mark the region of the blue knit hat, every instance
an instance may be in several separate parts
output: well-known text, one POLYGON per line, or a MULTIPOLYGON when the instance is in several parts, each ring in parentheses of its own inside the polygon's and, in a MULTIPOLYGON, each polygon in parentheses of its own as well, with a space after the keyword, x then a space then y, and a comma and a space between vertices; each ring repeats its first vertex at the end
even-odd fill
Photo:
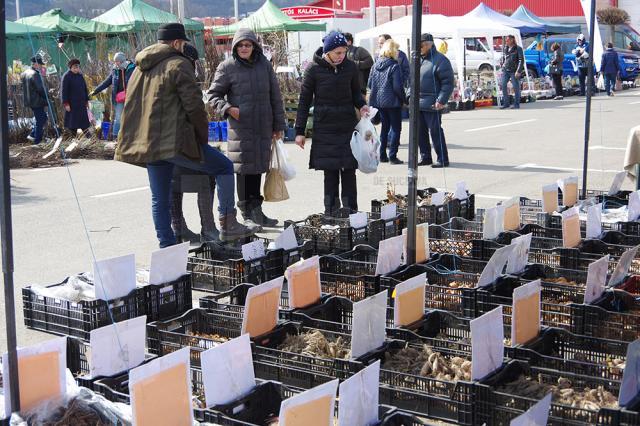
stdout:
POLYGON ((338 47, 347 47, 347 41, 344 35, 340 32, 336 31, 333 31, 327 34, 323 40, 323 54, 331 51, 338 47))

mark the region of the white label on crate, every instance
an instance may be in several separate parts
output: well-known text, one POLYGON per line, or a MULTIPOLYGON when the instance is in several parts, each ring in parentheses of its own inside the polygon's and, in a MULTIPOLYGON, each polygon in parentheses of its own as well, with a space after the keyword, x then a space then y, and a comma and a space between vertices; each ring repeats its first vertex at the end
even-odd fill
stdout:
POLYGON ((627 174, 627 172, 625 171, 621 171, 615 175, 608 193, 608 195, 613 196, 617 194, 620 190, 627 174))
POLYGON ((496 250, 483 270, 476 287, 484 287, 489 285, 495 281, 502 273, 506 263, 511 253, 515 249, 516 245, 509 245, 496 250))
POLYGON ((589 207, 587 213, 587 222, 586 237, 589 239, 594 239, 599 238, 602 232, 602 203, 589 207))
POLYGON ((253 241, 253 242, 242 245, 241 249, 243 258, 245 261, 249 261, 260 258, 265 256, 265 250, 263 241, 253 241))
POLYGON ((511 274, 517 274, 523 272, 527 264, 532 236, 531 233, 516 238, 512 240, 511 245, 515 245, 508 258, 506 273, 511 274))
POLYGON ((183 243, 168 247, 152 252, 151 257, 149 275, 149 285, 155 285, 162 284, 171 282, 181 277, 187 273, 187 261, 190 242, 183 243))
POLYGON ((624 368, 623 377, 620 390, 618 404, 622 407, 630 403, 640 392, 640 339, 629 344, 627 350, 626 359, 626 363, 624 368))
POLYGON ((278 249, 291 250, 297 248, 298 246, 294 230, 294 226, 290 225, 276 238, 275 243, 275 248, 278 249))
POLYGON ((386 319, 388 291, 385 290, 375 295, 367 298, 358 302, 353 303, 353 313, 351 343, 351 358, 357 358, 369 352, 382 346, 384 342, 386 333, 386 319))
POLYGON ((248 393, 255 387, 256 383, 249 334, 244 334, 239 337, 202 352, 201 358, 203 382, 207 407, 218 405, 228 404, 248 393))
POLYGON ((601 296, 605 289, 610 255, 607 255, 589 265, 586 286, 584 296, 584 304, 591 304, 601 296))
POLYGON ((390 204, 386 204, 381 207, 381 219, 386 221, 389 220, 394 219, 397 215, 397 204, 395 203, 388 203, 390 204))
POLYGON ((608 284, 609 288, 615 286, 621 283, 625 279, 627 275, 632 262, 636 256, 637 252, 640 247, 639 245, 625 251, 618 262, 615 269, 610 278, 608 284))
POLYGON ((472 380, 479 380, 490 374, 498 369, 502 366, 504 353, 504 332, 502 306, 498 307, 476 319, 470 321, 470 326, 472 346, 472 380))
POLYGON ((394 271, 400 267, 402 263, 404 236, 399 236, 380 241, 376 267, 375 275, 383 275, 394 271))
POLYGON ((160 287, 159 293, 162 294, 173 291, 174 290, 174 286, 172 285, 168 286, 165 287, 161 288, 160 287))
POLYGON ((93 270, 94 282, 96 298, 106 301, 126 296, 136 288, 136 281, 135 258, 134 253, 128 255, 100 260, 94 263, 93 270))
POLYGON ((90 372, 90 377, 111 376, 138 366, 144 361, 145 355, 146 327, 146 316, 142 316, 123 321, 90 331, 90 342, 91 352, 89 360, 90 372))
POLYGON ((379 390, 380 360, 379 360, 342 382, 339 387, 339 397, 340 395, 338 418, 338 426, 367 425, 378 424, 379 390))
POLYGON ((432 194, 431 197, 431 204, 435 206, 443 206, 446 195, 446 192, 442 191, 443 192, 439 191, 437 192, 432 194))
POLYGON ((515 418, 510 422, 510 426, 546 426, 548 423, 548 419, 551 406, 552 393, 548 393, 544 398, 539 401, 523 414, 515 418))
POLYGON ((352 228, 359 229, 364 228, 366 227, 368 218, 366 213, 364 212, 357 212, 359 213, 350 214, 349 217, 350 225, 352 228))
POLYGON ((281 404, 278 418, 280 426, 318 425, 319 426, 334 426, 336 392, 338 388, 339 380, 337 379, 323 384, 284 400, 281 404))
POLYGON ((454 199, 463 200, 467 199, 468 197, 466 185, 467 184, 463 181, 456 183, 456 189, 454 193, 454 199))
POLYGON ((629 197, 628 210, 628 216, 627 220, 630 222, 637 221, 640 216, 640 190, 631 193, 629 197))

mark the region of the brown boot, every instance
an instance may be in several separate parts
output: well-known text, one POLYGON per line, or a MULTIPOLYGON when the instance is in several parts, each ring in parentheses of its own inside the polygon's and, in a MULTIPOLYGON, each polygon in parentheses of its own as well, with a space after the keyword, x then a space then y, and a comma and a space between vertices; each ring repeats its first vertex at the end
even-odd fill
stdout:
POLYGON ((237 222, 236 213, 235 211, 224 216, 220 216, 219 220, 220 224, 220 230, 219 237, 222 242, 235 240, 248 237, 253 235, 257 231, 237 222))

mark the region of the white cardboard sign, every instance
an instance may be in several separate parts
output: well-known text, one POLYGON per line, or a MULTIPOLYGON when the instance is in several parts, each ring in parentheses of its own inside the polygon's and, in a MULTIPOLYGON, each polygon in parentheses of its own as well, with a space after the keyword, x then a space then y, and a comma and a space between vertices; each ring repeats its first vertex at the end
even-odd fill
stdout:
POLYGON ((589 207, 587 213, 587 220, 586 237, 589 239, 598 239, 602 232, 602 203, 589 207))
POLYGON ((483 315, 476 319, 470 321, 470 325, 472 345, 472 380, 480 380, 501 367, 503 363, 504 351, 504 335, 502 305, 483 315))
POLYGON ((609 288, 615 286, 623 282, 627 275, 630 267, 640 247, 639 245, 625 251, 621 257, 616 267, 609 280, 608 284, 609 288))
POLYGON ((521 415, 517 417, 510 422, 510 426, 547 426, 549 414, 551 406, 552 397, 552 393, 549 393, 542 399, 521 415))
POLYGON ((353 304, 352 334, 351 339, 351 354, 352 358, 357 358, 369 352, 382 346, 385 340, 386 328, 386 317, 388 290, 383 291, 353 304))
POLYGON ((94 378, 100 376, 111 376, 138 366, 144 362, 145 356, 146 328, 146 315, 92 330, 90 334, 90 342, 91 352, 89 361, 90 369, 90 376, 94 378))
POLYGON ((513 239, 511 245, 516 245, 509 255, 506 272, 508 274, 517 274, 523 272, 528 262, 529 253, 532 237, 531 233, 513 239))
POLYGON ((181 277, 187 273, 187 262, 190 243, 186 242, 154 251, 151 256, 149 275, 149 284, 153 285, 169 283, 181 277))
POLYGON ((339 401, 338 426, 367 425, 378 424, 379 388, 380 360, 376 362, 362 370, 340 384, 339 389, 339 401))
POLYGON ((128 255, 101 260, 94 263, 93 269, 93 273, 96 298, 106 301, 126 296, 136 288, 136 279, 135 256, 133 253, 128 255))
POLYGON ((516 247, 515 245, 509 245, 496 250, 483 270, 476 287, 484 287, 489 285, 495 281, 502 273, 508 258, 516 247))
POLYGON ((353 228, 358 229, 366 227, 368 219, 367 213, 363 212, 357 212, 359 213, 350 214, 349 218, 350 222, 350 226, 353 228))
POLYGON ((241 245, 242 254, 245 261, 249 261, 260 258, 265 256, 265 249, 263 241, 254 241, 249 243, 241 245))
POLYGON ((619 406, 625 406, 635 398, 640 392, 640 339, 629 344, 627 349, 626 360, 619 396, 619 406))
POLYGON ((610 256, 606 255, 600 259, 590 264, 588 270, 587 281, 584 296, 584 304, 590 304, 601 297, 606 287, 606 281, 610 256))
POLYGON ((298 247, 298 245, 295 234, 293 225, 288 226, 276 239, 274 244, 276 249, 292 250, 298 247))
POLYGON ((467 182, 461 181, 456 184, 456 190, 455 190, 453 198, 456 199, 460 200, 464 200, 468 198, 466 183, 467 182))
POLYGON ((608 195, 612 196, 619 192, 621 188, 627 173, 626 171, 621 171, 615 175, 610 188, 608 192, 608 195))
POLYGON ((640 216, 640 190, 631 193, 629 197, 628 208, 628 221, 631 222, 638 220, 640 216))
POLYGON ((380 275, 386 274, 394 271, 401 266, 402 262, 404 239, 402 235, 384 240, 380 241, 375 274, 380 275))
POLYGON ((397 215, 397 204, 395 203, 390 203, 383 205, 381 208, 381 219, 384 220, 389 220, 394 219, 397 215))

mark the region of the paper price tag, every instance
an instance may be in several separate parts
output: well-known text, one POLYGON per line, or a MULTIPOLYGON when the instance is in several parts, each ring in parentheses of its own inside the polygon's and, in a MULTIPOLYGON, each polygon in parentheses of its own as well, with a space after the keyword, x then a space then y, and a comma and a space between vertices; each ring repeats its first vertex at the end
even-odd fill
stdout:
POLYGON ((615 286, 623 282, 627 275, 630 267, 640 247, 640 245, 632 248, 624 252, 617 264, 616 267, 609 280, 608 286, 611 287, 615 286))
POLYGON ((549 393, 542 399, 523 414, 517 417, 510 422, 510 426, 547 426, 549 414, 551 406, 552 397, 552 393, 549 393))
POLYGON ((289 305, 292 309, 306 307, 316 303, 320 300, 321 296, 320 270, 319 265, 319 256, 316 256, 300 261, 293 265, 289 266, 285 272, 285 277, 288 283, 289 305))
POLYGON ((572 208, 567 210, 562 213, 562 224, 563 246, 566 248, 573 248, 578 246, 581 242, 581 237, 579 213, 577 206, 572 208))
POLYGON ((404 240, 403 236, 397 236, 381 241, 380 240, 375 275, 381 275, 386 274, 394 271, 400 267, 402 263, 404 240))
POLYGON ((500 306, 476 319, 470 321, 470 326, 472 346, 472 380, 480 380, 489 374, 497 370, 502 366, 504 353, 504 333, 502 311, 502 306, 500 306))
POLYGON ((456 199, 460 200, 464 200, 468 198, 467 188, 466 186, 466 182, 462 181, 456 184, 456 190, 455 190, 453 198, 456 199))
POLYGON ((190 242, 183 243, 168 247, 152 252, 151 257, 149 275, 149 285, 155 285, 169 283, 187 274, 187 267, 188 251, 190 246, 190 242))
POLYGON ((541 319, 540 315, 541 291, 541 281, 539 279, 514 289, 513 294, 512 320, 511 329, 511 335, 512 347, 526 343, 538 336, 540 329, 540 325, 541 319))
POLYGON ((599 238, 602 232, 602 203, 589 207, 587 213, 587 222, 586 237, 592 239, 599 238))
POLYGON ((261 258, 265 256, 265 249, 263 241, 254 241, 254 242, 243 244, 241 248, 244 261, 250 261, 256 259, 261 258))
POLYGON ((495 281, 502 273, 506 263, 510 255, 516 246, 514 245, 509 245, 496 250, 483 270, 476 287, 484 287, 489 285, 495 281))
POLYGON ((588 268, 588 273, 584 297, 584 304, 590 304, 600 298, 605 289, 607 275, 610 256, 606 255, 600 259, 590 264, 588 268))
POLYGON ((92 378, 100 376, 111 376, 138 366, 144 362, 145 356, 146 328, 146 315, 132 319, 119 322, 90 331, 90 344, 91 350, 89 362, 90 368, 90 374, 92 378))
POLYGON ((507 274, 518 274, 524 271, 527 264, 532 236, 532 234, 527 234, 513 239, 511 245, 515 245, 508 258, 507 268, 506 270, 507 274))
POLYGON ((558 184, 563 193, 563 205, 566 207, 573 207, 577 203, 578 199, 578 176, 573 176, 560 181, 559 179, 558 184))
MULTIPOLYGON (((416 226, 416 263, 422 263, 427 262, 430 256, 429 237, 429 227, 428 223, 424 223, 416 226)), ((403 257, 406 262, 407 256, 407 229, 405 228, 402 233, 403 241, 403 257)))
POLYGON ((136 288, 135 254, 128 255, 101 260, 94 263, 93 270, 94 282, 96 298, 106 301, 126 296, 136 288))
POLYGON ((495 208, 490 208, 485 211, 483 219, 483 239, 492 240, 498 237, 500 232, 497 227, 498 219, 498 207, 493 207, 495 208))
POLYGON ((366 213, 364 212, 357 212, 359 213, 350 214, 349 218, 351 227, 357 229, 363 228, 367 226, 368 217, 366 213))
POLYGON ((558 184, 551 184, 543 187, 542 192, 542 197, 543 211, 546 213, 551 214, 558 211, 558 184))
POLYGON ((249 334, 243 335, 201 353, 202 372, 206 403, 207 407, 232 403, 232 402, 245 395, 253 389, 256 384, 249 334))
POLYGON ((519 197, 514 197, 510 200, 504 204, 504 225, 503 227, 504 231, 508 231, 517 230, 520 226, 520 212, 519 197))
POLYGON ((271 331, 276 327, 278 320, 278 312, 281 292, 284 280, 283 276, 250 288, 247 293, 242 323, 241 334, 248 333, 250 337, 255 337, 260 336, 271 331))
POLYGON ((431 197, 431 204, 435 206, 443 206, 446 195, 446 192, 442 191, 443 192, 439 191, 437 192, 432 194, 431 197))
POLYGON ((639 191, 635 191, 630 194, 628 206, 628 222, 637 221, 640 216, 640 189, 639 191))
POLYGON ((339 389, 340 400, 339 401, 338 426, 367 425, 378 424, 380 360, 372 364, 341 383, 339 389))
POLYGON ((395 203, 388 203, 390 204, 386 204, 381 207, 381 219, 387 221, 385 220, 390 220, 395 218, 397 215, 397 204, 395 203))
POLYGON ((394 308, 394 327, 398 328, 410 325, 418 321, 424 317, 425 305, 425 298, 426 272, 396 285, 395 289, 394 308))
POLYGON ((311 425, 326 426, 334 426, 334 409, 339 380, 336 379, 289 398, 281 403, 279 415, 279 422, 281 426, 307 426, 311 425))
POLYGON ((631 402, 640 392, 640 340, 636 340, 628 345, 626 357, 626 361, 619 396, 619 400, 618 402, 620 406, 625 406, 631 402))
POLYGON ((608 192, 608 195, 613 196, 617 194, 621 189, 622 185, 627 174, 627 172, 625 171, 621 171, 615 175, 610 188, 608 192))
POLYGON ((277 249, 292 250, 298 247, 298 245, 295 234, 293 225, 290 225, 276 238, 275 243, 275 248, 277 249))
POLYGON ((386 316, 388 292, 386 290, 358 302, 353 303, 352 336, 351 337, 351 354, 352 358, 357 358, 383 345, 385 339, 386 327, 386 316))

